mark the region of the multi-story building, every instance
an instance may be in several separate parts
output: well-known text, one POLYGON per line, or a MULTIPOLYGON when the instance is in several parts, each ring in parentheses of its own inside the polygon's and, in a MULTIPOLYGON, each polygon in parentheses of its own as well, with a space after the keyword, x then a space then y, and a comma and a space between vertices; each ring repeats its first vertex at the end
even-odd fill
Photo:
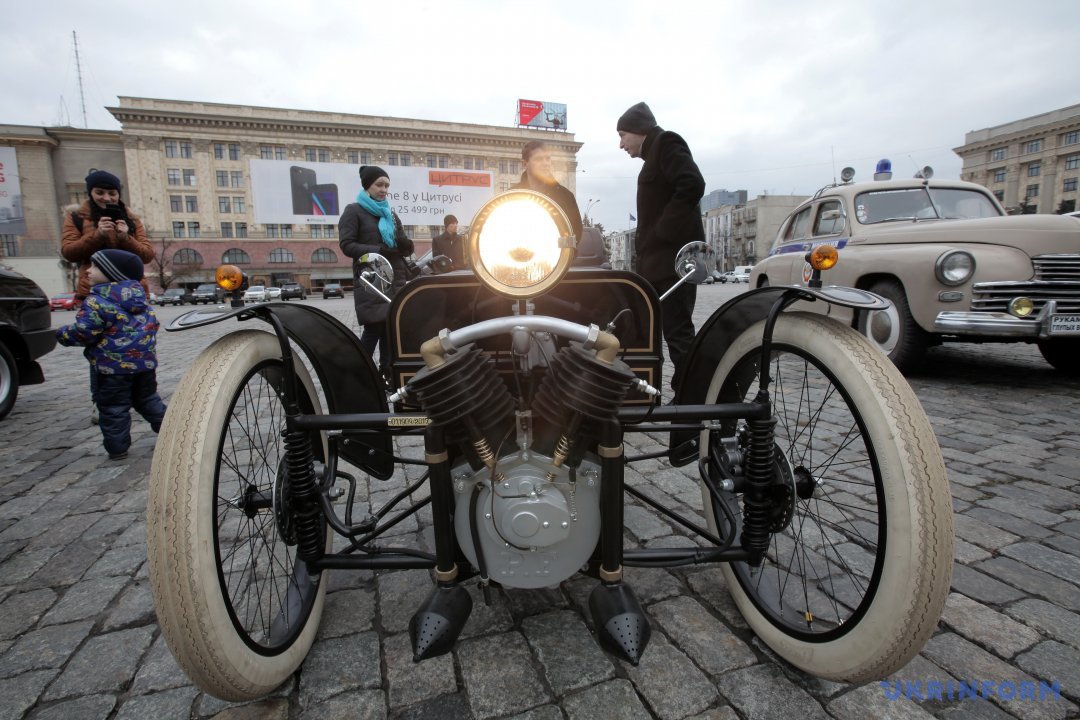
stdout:
POLYGON ((729 191, 721 189, 711 191, 702 198, 700 204, 702 213, 706 213, 711 210, 727 205, 734 206, 746 204, 748 195, 746 190, 729 191))
POLYGON ((978 183, 988 187, 1010 212, 1064 213, 1076 210, 1080 177, 1080 104, 1000 125, 966 133, 964 145, 953 150, 962 158, 961 179, 978 183))
POLYGON ((727 205, 707 211, 704 216, 706 240, 716 250, 718 270, 726 271, 740 265, 752 265, 768 253, 779 227, 794 208, 805 200, 807 196, 785 195, 761 195, 741 205, 727 205))
MULTIPOLYGON (((223 262, 239 263, 254 284, 294 280, 314 289, 331 280, 351 285, 351 262, 340 251, 334 222, 303 224, 257 221, 257 214, 270 200, 257 197, 252 186, 254 161, 276 161, 285 166, 336 163, 356 166, 374 164, 387 168, 393 182, 396 167, 447 169, 491 173, 491 193, 507 189, 521 174, 520 150, 528 140, 543 139, 551 149, 556 179, 575 191, 576 155, 581 146, 570 133, 521 128, 212 103, 121 97, 118 106, 107 108, 121 124, 121 131, 108 131, 0 126, 0 145, 16 148, 27 222, 27 234, 1 237, 4 261, 36 279, 49 292, 63 291, 68 280, 59 258, 59 240, 64 208, 87 198, 83 179, 91 166, 110 170, 124 181, 123 199, 144 220, 158 255, 158 265, 147 269, 153 285, 163 280, 189 287, 212 279, 214 267, 223 262)), ((428 249, 432 237, 442 230, 442 216, 431 215, 429 224, 405 226, 420 255, 428 249)), ((341 208, 352 199, 341 197, 341 208)))

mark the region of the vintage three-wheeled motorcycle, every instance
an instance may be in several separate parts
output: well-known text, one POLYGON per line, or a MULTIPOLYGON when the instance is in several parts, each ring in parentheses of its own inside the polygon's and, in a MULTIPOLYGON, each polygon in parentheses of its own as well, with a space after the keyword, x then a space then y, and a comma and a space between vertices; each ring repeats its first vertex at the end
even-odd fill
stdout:
MULTIPOLYGON (((432 573, 432 590, 409 622, 415 661, 450 652, 472 609, 468 582, 512 588, 550 588, 580 573, 597 580, 588 602, 597 639, 608 651, 634 664, 647 652, 650 622, 624 577, 624 568, 721 563, 728 588, 750 627, 779 655, 813 676, 853 682, 886 676, 916 654, 935 628, 950 584, 953 543, 950 498, 943 461, 931 426, 910 387, 887 359, 849 326, 791 308, 798 302, 830 302, 865 312, 883 308, 883 299, 854 289, 821 285, 821 273, 838 260, 831 247, 807 255, 814 275, 806 287, 768 287, 743 293, 717 310, 699 330, 674 401, 662 405, 660 299, 649 284, 632 272, 572 267, 577 243, 561 210, 540 194, 520 189, 495 196, 474 217, 467 241, 472 270, 422 276, 388 299, 393 392, 347 325, 314 308, 285 302, 192 311, 170 325, 174 331, 232 318, 258 326, 223 336, 199 354, 172 397, 153 460, 147 521, 150 578, 160 627, 181 668, 206 692, 233 701, 269 694, 299 667, 317 634, 330 571, 415 569, 432 573), (701 513, 665 506, 623 479, 628 464, 660 458, 676 466, 696 465, 703 500, 701 513), (693 547, 623 547, 625 497, 652 508, 695 541, 693 547), (430 547, 407 547, 391 528, 423 510, 430 515, 430 547), (365 489, 412 467, 419 478, 377 504, 365 489), (630 455, 634 434, 671 439, 661 451, 630 455)), ((676 261, 683 282, 701 282, 713 267, 707 245, 687 244, 676 261)), ((361 283, 379 291, 380 258, 367 257, 361 283)), ((219 284, 239 295, 243 275, 229 267, 218 269, 219 284)))

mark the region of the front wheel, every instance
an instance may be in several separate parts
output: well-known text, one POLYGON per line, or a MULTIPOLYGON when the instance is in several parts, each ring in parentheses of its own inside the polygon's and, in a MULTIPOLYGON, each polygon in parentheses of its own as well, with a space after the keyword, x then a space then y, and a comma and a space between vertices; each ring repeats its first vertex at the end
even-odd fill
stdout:
POLYGON ((19 375, 18 366, 14 357, 4 343, 0 342, 0 419, 6 417, 13 408, 17 397, 19 385, 19 375))
MULTIPOLYGON (((267 694, 287 679, 302 662, 316 636, 329 575, 313 576, 298 558, 295 532, 289 513, 287 464, 282 435, 286 415, 282 402, 284 369, 276 336, 260 331, 242 331, 222 337, 201 353, 186 373, 172 398, 161 430, 151 470, 147 519, 147 545, 150 581, 160 627, 177 662, 200 689, 228 701, 250 700, 267 694)), ((297 390, 303 413, 318 410, 317 396, 307 370, 297 361, 297 390)), ((325 458, 325 450, 317 433, 311 436, 315 456, 325 458)))
POLYGON ((880 280, 868 290, 889 300, 892 306, 884 310, 859 313, 858 329, 874 346, 887 355, 901 372, 915 371, 922 365, 929 342, 928 335, 913 318, 903 286, 897 280, 880 280))
POLYGON ((1038 340, 1038 347, 1044 359, 1058 371, 1074 376, 1080 373, 1080 363, 1077 359, 1080 354, 1080 339, 1074 338, 1055 338, 1055 339, 1038 340))
MULTIPOLYGON (((726 581, 736 603, 749 625, 778 654, 810 674, 837 681, 858 682, 884 677, 905 665, 922 647, 934 630, 949 590, 953 555, 952 508, 944 464, 931 426, 911 388, 893 365, 853 330, 825 317, 802 313, 784 313, 775 326, 769 370, 775 425, 774 479, 769 546, 760 568, 740 561, 723 567, 726 581)), ((735 402, 755 399, 764 322, 759 322, 740 335, 724 354, 713 375, 705 402, 735 402)), ((726 506, 736 509, 729 518, 707 490, 703 490, 710 527, 725 536, 741 530, 740 498, 728 494, 726 506)), ((739 435, 730 424, 713 435, 702 434, 702 453, 721 455, 718 437, 739 435)))

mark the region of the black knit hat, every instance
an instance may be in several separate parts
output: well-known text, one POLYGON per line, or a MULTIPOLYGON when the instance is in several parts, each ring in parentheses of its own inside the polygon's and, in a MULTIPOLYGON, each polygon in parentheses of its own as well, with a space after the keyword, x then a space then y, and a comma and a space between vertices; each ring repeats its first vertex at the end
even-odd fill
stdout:
POLYGON ((94 253, 91 257, 91 262, 102 271, 107 278, 114 282, 120 282, 126 280, 141 280, 144 275, 144 266, 142 260, 135 254, 124 250, 116 249, 103 249, 94 253))
POLYGON ((91 169, 85 179, 86 183, 86 189, 88 194, 95 188, 113 189, 114 190, 121 191, 121 183, 118 177, 104 170, 91 169))
POLYGON ((628 109, 619 119, 617 123, 617 130, 638 134, 645 135, 658 125, 651 110, 645 102, 639 102, 628 109))
POLYGON ((380 167, 371 165, 360 167, 359 172, 362 186, 364 190, 368 189, 371 184, 381 177, 389 177, 388 173, 380 167))

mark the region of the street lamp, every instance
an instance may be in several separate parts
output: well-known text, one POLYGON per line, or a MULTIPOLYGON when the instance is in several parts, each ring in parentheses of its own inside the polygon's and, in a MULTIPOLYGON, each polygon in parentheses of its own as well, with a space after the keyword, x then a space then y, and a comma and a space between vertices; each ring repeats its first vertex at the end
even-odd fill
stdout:
POLYGON ((598 199, 593 199, 589 198, 587 206, 584 215, 583 219, 583 223, 587 226, 591 226, 590 213, 592 207, 601 201, 598 199))

